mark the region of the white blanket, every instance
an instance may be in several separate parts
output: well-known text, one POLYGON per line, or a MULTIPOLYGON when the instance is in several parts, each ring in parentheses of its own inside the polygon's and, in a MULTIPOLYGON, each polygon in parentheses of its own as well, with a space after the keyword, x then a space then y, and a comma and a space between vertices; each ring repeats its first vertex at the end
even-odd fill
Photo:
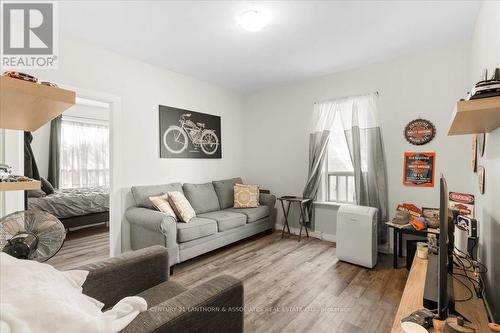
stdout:
POLYGON ((26 260, 20 260, 0 252, 0 333, 65 333, 69 332, 78 333, 111 333, 118 332, 123 329, 141 312, 147 309, 146 301, 142 298, 137 296, 124 298, 110 310, 103 313, 101 310, 104 304, 82 293, 82 286, 89 272, 80 270, 66 271, 59 271, 49 265, 26 260))

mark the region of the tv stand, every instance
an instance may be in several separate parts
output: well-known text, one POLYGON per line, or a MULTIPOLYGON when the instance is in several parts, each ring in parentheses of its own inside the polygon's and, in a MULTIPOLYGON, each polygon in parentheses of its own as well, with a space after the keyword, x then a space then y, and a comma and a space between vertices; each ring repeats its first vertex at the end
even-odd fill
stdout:
MULTIPOLYGON (((406 317, 413 312, 424 308, 423 302, 425 285, 426 281, 426 276, 429 264, 429 260, 424 260, 415 256, 411 269, 409 273, 402 297, 392 327, 391 333, 403 333, 400 323, 402 318, 406 317)), ((475 294, 471 300, 464 302, 455 302, 455 309, 470 320, 477 333, 489 332, 488 323, 489 323, 486 310, 482 299, 477 298, 475 294)), ((453 277, 454 295, 456 299, 465 299, 470 295, 465 287, 453 277)), ((470 282, 461 276, 456 276, 462 281, 470 286, 470 282)), ((456 269, 457 274, 462 271, 456 269)), ((429 332, 436 332, 431 328, 429 332)))

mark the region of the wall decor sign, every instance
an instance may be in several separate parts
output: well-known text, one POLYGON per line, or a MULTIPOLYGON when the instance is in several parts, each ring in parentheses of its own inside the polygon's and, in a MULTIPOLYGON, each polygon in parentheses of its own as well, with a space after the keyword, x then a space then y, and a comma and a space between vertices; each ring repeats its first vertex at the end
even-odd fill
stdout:
POLYGON ((407 186, 426 187, 434 187, 435 157, 436 157, 434 152, 404 152, 404 173, 403 184, 407 186))
POLYGON ((483 166, 479 166, 478 169, 478 178, 479 190, 480 194, 484 194, 485 192, 485 169, 483 166))
POLYGON ((477 149, 478 153, 482 158, 484 154, 486 136, 485 133, 481 133, 476 135, 477 141, 477 149))
POLYGON ((473 172, 476 172, 477 170, 477 160, 478 148, 478 144, 477 135, 474 135, 472 141, 472 166, 473 172))
POLYGON ((475 210, 474 208, 475 204, 475 199, 474 195, 466 193, 453 192, 449 192, 449 207, 453 210, 458 210, 459 214, 470 218, 474 218, 475 210))
POLYGON ((221 135, 221 117, 177 108, 159 105, 159 125, 160 157, 164 158, 222 158, 221 135))
POLYGON ((404 130, 404 136, 408 142, 414 145, 423 145, 429 143, 435 137, 436 131, 435 127, 432 122, 425 119, 419 119, 421 118, 410 121, 406 126, 404 130))

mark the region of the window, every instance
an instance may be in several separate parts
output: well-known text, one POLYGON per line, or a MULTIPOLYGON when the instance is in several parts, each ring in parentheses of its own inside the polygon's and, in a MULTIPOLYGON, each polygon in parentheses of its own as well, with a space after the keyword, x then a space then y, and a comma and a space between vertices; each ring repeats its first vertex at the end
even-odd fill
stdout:
POLYGON ((328 175, 327 180, 328 192, 327 200, 330 201, 342 203, 355 203, 355 196, 354 171, 343 127, 341 118, 339 113, 337 113, 333 122, 333 126, 330 131, 330 136, 328 148, 328 161, 327 165, 328 169, 328 175))
POLYGON ((96 121, 74 117, 63 117, 61 125, 60 173, 60 188, 84 188, 100 186, 109 187, 109 127, 107 121, 96 121))

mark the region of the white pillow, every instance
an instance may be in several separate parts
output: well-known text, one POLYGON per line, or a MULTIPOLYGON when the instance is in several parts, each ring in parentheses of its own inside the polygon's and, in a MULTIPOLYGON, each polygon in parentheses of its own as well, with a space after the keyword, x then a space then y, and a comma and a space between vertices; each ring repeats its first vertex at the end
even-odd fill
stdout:
POLYGON ((172 192, 168 192, 168 199, 171 206, 174 210, 176 214, 182 222, 188 222, 197 215, 191 205, 183 193, 176 191, 172 192))
POLYGON ((147 309, 146 301, 139 297, 128 297, 119 302, 113 309, 103 313, 101 310, 104 304, 82 293, 82 286, 89 272, 81 270, 65 271, 58 271, 50 265, 27 260, 16 259, 4 253, 0 253, 0 326, 2 333, 20 333, 43 332, 57 333, 118 332, 124 328, 141 312, 147 309))
POLYGON ((164 194, 160 196, 155 196, 149 197, 149 199, 153 204, 154 207, 161 212, 162 212, 172 217, 177 221, 178 219, 168 200, 168 194, 164 194))

